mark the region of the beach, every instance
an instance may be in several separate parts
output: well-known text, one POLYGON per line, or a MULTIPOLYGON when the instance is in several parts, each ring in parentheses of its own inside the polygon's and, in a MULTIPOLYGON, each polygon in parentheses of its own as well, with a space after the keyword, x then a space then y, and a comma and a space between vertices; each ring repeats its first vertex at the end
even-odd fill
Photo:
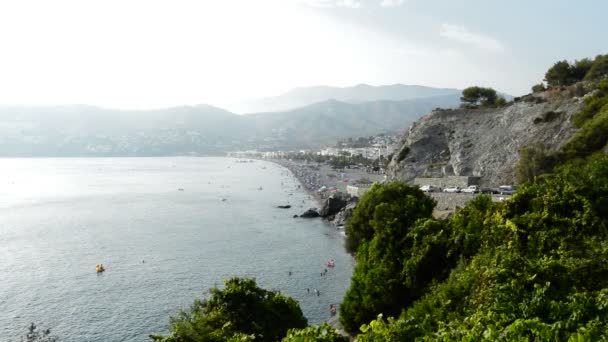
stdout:
POLYGON ((308 163, 290 160, 280 159, 264 159, 280 165, 290 170, 299 181, 304 189, 320 204, 330 195, 335 191, 346 193, 346 187, 350 184, 355 184, 359 182, 378 182, 385 180, 385 175, 368 173, 365 169, 355 168, 340 170, 333 170, 330 165, 319 163, 308 163))

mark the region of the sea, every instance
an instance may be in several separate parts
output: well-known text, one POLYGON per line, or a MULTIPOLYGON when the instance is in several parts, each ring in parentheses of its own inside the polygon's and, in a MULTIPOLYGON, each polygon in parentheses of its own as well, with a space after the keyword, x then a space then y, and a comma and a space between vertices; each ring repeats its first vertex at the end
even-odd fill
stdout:
POLYGON ((31 323, 50 331, 62 341, 149 341, 148 334, 169 332, 169 317, 190 306, 195 298, 208 298, 210 288, 222 285, 224 280, 234 276, 255 278, 261 287, 283 292, 297 300, 311 325, 330 320, 329 304, 339 304, 348 288, 354 260, 345 252, 342 232, 319 219, 305 219, 292 217, 320 204, 303 190, 289 170, 270 162, 227 158, 188 157, 165 157, 160 158, 98 158, 0 159, 0 341, 19 341, 25 336, 31 323), (327 261, 335 259, 335 265, 323 276, 327 261), (98 274, 95 269, 96 264, 103 264, 107 271, 98 274), (290 209, 276 208, 289 203, 290 209))

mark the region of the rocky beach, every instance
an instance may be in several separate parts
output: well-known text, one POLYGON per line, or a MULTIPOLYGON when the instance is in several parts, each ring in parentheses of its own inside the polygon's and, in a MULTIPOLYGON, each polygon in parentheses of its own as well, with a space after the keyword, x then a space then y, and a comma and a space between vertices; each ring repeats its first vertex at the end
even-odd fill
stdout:
POLYGON ((307 163, 290 160, 280 159, 267 160, 282 166, 291 171, 301 184, 301 186, 311 197, 315 199, 319 206, 306 211, 299 217, 315 217, 320 216, 337 227, 342 228, 356 204, 357 198, 348 195, 346 189, 349 184, 370 183, 385 180, 384 175, 368 173, 365 169, 354 168, 341 170, 334 170, 329 165, 317 163, 307 163), (315 211, 318 215, 314 215, 315 211))

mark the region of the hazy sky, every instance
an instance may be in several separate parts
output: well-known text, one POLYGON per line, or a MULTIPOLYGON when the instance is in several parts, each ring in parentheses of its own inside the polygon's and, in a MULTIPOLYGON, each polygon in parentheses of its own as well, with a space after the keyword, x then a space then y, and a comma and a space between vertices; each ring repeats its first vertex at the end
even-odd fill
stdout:
POLYGON ((608 10, 608 1, 530 0, 515 1, 465 0, 186 0, 39 0, 0 1, 0 104, 56 104, 77 103, 119 108, 149 108, 202 103, 224 106, 249 98, 277 95, 294 87, 317 85, 347 86, 363 83, 375 85, 398 83, 460 88, 475 84, 489 86, 514 95, 526 93, 532 84, 542 79, 545 70, 557 59, 571 60, 608 52, 608 31, 604 18, 608 10))

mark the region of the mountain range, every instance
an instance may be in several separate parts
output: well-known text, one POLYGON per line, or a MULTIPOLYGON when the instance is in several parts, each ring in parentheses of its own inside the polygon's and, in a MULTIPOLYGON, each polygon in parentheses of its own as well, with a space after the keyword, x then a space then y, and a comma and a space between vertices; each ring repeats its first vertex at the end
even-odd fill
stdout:
POLYGON ((317 93, 309 99, 323 99, 291 110, 243 115, 238 115, 226 110, 208 105, 186 106, 154 110, 117 110, 81 105, 52 106, 42 107, 0 106, 0 156, 127 156, 194 155, 222 155, 226 152, 237 150, 266 150, 312 148, 335 143, 340 139, 401 131, 422 115, 437 107, 450 108, 459 104, 459 93, 437 88, 435 95, 433 88, 414 86, 391 86, 383 87, 357 86, 347 89, 342 87, 343 94, 349 94, 351 102, 330 98, 337 93, 330 89, 323 97, 319 87, 314 91, 293 90, 288 97, 294 99, 296 93, 307 94, 317 93), (414 89, 420 90, 419 96, 415 94, 414 89))
POLYGON ((262 98, 235 104, 231 109, 240 113, 251 113, 285 111, 332 99, 348 103, 357 103, 386 100, 399 101, 437 97, 449 95, 460 95, 461 90, 450 88, 438 88, 416 85, 407 85, 401 84, 374 86, 363 84, 350 87, 337 87, 323 86, 303 87, 295 88, 279 96, 262 98))

